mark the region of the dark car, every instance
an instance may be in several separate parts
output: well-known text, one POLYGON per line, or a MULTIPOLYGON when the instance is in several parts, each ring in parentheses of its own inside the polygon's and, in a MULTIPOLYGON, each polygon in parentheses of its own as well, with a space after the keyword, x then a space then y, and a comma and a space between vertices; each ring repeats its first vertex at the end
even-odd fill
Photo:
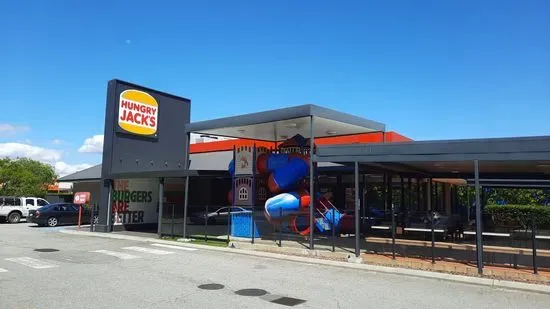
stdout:
POLYGON ((208 224, 213 224, 211 225, 220 224, 227 224, 229 219, 229 214, 247 213, 251 213, 251 211, 237 206, 233 206, 229 212, 230 207, 222 207, 214 211, 208 212, 204 211, 200 212, 192 213, 189 218, 192 223, 197 224, 204 224, 207 219, 208 224))
MULTIPOLYGON (((68 203, 58 203, 56 204, 50 204, 42 207, 35 211, 30 211, 28 219, 29 222, 38 224, 40 226, 45 226, 54 227, 60 225, 71 225, 78 224, 79 212, 79 205, 68 203)), ((90 224, 90 212, 88 207, 82 207, 81 222, 83 224, 90 224)), ((96 215, 93 221, 97 221, 96 215)))

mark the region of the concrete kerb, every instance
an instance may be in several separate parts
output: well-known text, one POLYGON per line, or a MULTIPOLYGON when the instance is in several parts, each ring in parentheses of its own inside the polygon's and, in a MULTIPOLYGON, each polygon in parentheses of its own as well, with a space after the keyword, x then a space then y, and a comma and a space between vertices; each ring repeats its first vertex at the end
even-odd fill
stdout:
MULTIPOLYGON (((335 261, 311 257, 296 256, 278 253, 258 251, 242 248, 246 246, 239 245, 236 247, 218 247, 203 245, 193 244, 186 242, 164 240, 160 239, 109 233, 100 233, 67 229, 61 229, 60 232, 66 234, 82 236, 106 238, 144 242, 157 243, 215 251, 284 260, 302 263, 323 265, 335 267, 341 267, 376 272, 442 280, 489 287, 532 292, 550 294, 550 286, 520 282, 486 278, 475 277, 419 270, 404 268, 365 264, 360 261, 345 254, 347 261, 335 261)), ((300 249, 301 254, 308 252, 307 255, 312 256, 319 256, 314 252, 310 252, 306 249, 300 249)))

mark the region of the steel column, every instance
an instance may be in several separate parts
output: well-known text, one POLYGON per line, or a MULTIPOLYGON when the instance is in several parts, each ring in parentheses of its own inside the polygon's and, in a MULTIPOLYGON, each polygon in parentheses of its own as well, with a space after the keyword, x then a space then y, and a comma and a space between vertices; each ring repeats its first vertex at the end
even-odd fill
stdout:
POLYGON ((309 243, 310 250, 314 250, 314 213, 315 197, 316 195, 314 191, 314 166, 313 162, 314 150, 314 117, 310 115, 310 147, 309 170, 309 174, 310 188, 309 192, 310 196, 309 219, 310 232, 309 235, 310 238, 309 243))
POLYGON ((533 271, 536 276, 538 273, 537 256, 537 252, 536 233, 536 223, 535 218, 532 218, 531 222, 532 224, 531 231, 532 229, 532 251, 533 267, 533 271))
POLYGON ((408 222, 409 218, 409 212, 411 211, 412 203, 412 180, 409 176, 407 186, 407 206, 406 211, 405 222, 408 222))
POLYGON ((255 143, 253 147, 252 164, 252 180, 253 178, 252 185, 252 197, 251 218, 251 243, 254 244, 255 240, 255 221, 254 223, 255 205, 257 200, 256 193, 256 161, 257 155, 256 157, 257 152, 256 145, 255 143))
POLYGON ((474 160, 475 187, 476 213, 476 241, 477 261, 478 273, 481 274, 483 273, 483 249, 482 228, 482 224, 481 201, 480 194, 479 171, 479 164, 478 160, 474 160))
POLYGON ((159 181, 159 199, 158 224, 158 225, 157 233, 160 238, 162 235, 162 223, 163 211, 164 191, 164 178, 160 178, 159 181))
POLYGON ((418 177, 416 180, 416 211, 419 211, 420 207, 420 193, 421 195, 420 187, 421 181, 418 177))
POLYGON ((355 180, 354 178, 355 186, 355 256, 359 258, 360 252, 360 207, 359 184, 359 165, 357 161, 355 163, 355 180))
MULTIPOLYGON (((185 181, 185 186, 184 207, 183 228, 183 239, 186 239, 187 235, 187 210, 188 206, 189 186, 189 176, 186 176, 185 181)), ((190 142, 191 136, 189 131, 186 135, 187 139, 187 150, 184 165, 185 163, 186 170, 189 170, 190 164, 190 153, 189 155, 190 142)))
POLYGON ((186 176, 185 179, 185 188, 184 203, 184 207, 183 226, 183 236, 182 234, 183 239, 186 239, 187 237, 187 213, 188 205, 189 185, 189 176, 186 176))
POLYGON ((435 211, 432 210, 430 215, 431 217, 431 260, 432 264, 435 264, 435 211))

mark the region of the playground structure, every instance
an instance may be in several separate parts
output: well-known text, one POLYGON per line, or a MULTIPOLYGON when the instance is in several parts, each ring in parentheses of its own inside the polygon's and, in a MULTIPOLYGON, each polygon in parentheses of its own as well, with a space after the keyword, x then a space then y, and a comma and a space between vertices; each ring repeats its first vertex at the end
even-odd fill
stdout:
MULTIPOLYGON (((234 158, 229 165, 229 171, 234 185, 228 195, 230 204, 250 206, 254 211, 256 204, 263 205, 263 214, 269 223, 280 227, 285 230, 305 236, 309 234, 311 229, 309 211, 311 195, 307 189, 309 185, 309 156, 311 152, 309 145, 309 140, 298 134, 280 143, 275 149, 248 147, 235 149, 234 158)), ((333 230, 338 231, 341 219, 345 216, 350 216, 341 212, 326 198, 316 191, 314 207, 314 231, 318 233, 326 233, 333 230)), ((253 223, 247 226, 254 228, 257 224, 253 223)), ((259 232, 254 235, 261 235, 261 230, 259 232)))

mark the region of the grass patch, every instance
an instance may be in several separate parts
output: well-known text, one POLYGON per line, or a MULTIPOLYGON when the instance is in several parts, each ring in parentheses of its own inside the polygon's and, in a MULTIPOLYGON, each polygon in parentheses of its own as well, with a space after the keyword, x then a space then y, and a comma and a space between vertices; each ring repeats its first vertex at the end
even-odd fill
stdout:
MULTIPOLYGON (((206 242, 204 238, 204 237, 193 235, 192 235, 190 239, 189 243, 202 245, 206 245, 218 247, 227 247, 227 243, 226 239, 209 238, 206 242)), ((161 239, 164 240, 173 241, 177 241, 182 238, 180 236, 162 236, 161 239)))
POLYGON ((172 236, 162 236, 161 239, 163 240, 176 241, 182 237, 172 236))
POLYGON ((224 240, 216 240, 210 239, 207 241, 206 241, 203 239, 191 239, 190 243, 194 244, 205 245, 213 246, 218 247, 227 247, 227 242, 224 240))

